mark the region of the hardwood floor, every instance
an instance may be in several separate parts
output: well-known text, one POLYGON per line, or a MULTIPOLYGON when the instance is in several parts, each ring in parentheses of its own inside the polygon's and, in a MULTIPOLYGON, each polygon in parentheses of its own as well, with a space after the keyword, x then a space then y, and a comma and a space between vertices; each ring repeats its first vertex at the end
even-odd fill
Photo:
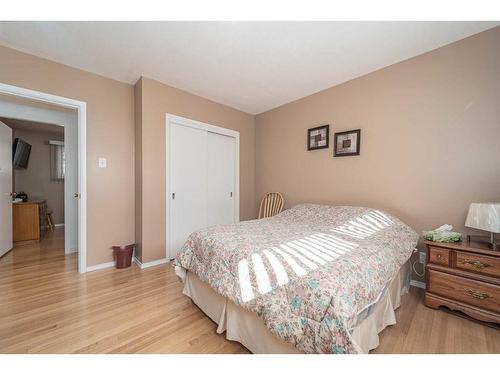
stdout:
MULTIPOLYGON (((64 256, 62 230, 56 230, 40 243, 17 247, 0 259, 0 353, 248 353, 242 345, 226 340, 223 335, 215 334, 215 324, 181 293, 181 285, 169 264, 142 270, 135 266, 121 270, 111 269, 92 272, 82 275, 77 273, 77 259, 75 254, 64 256)), ((382 344, 373 352, 380 353, 500 353, 500 331, 447 313, 426 308, 422 302, 423 295, 421 290, 412 289, 411 293, 404 298, 402 307, 397 311, 398 324, 383 331, 380 336, 382 344)))

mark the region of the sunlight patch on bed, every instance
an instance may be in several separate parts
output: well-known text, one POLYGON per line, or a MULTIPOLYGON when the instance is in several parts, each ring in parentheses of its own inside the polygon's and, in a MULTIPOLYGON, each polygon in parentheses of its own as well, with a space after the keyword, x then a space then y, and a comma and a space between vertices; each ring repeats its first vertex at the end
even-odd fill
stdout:
POLYGON ((309 268, 309 269, 314 270, 318 268, 318 265, 301 254, 297 250, 293 249, 291 249, 287 244, 284 244, 280 245, 281 250, 282 249, 295 257, 301 262, 309 268))
POLYGON ((333 260, 332 253, 327 252, 326 250, 320 249, 314 246, 307 241, 293 241, 292 245, 297 246, 301 246, 309 251, 313 254, 318 257, 322 260, 327 262, 333 260))
POLYGON ((322 244, 311 238, 307 238, 309 239, 299 239, 298 241, 308 248, 310 249, 314 249, 321 253, 325 254, 324 257, 329 257, 332 259, 327 259, 328 261, 332 260, 337 257, 343 253, 336 249, 331 248, 333 247, 328 247, 322 244))
POLYGON ((268 250, 264 250, 263 253, 266 257, 271 265, 276 276, 277 284, 280 286, 287 284, 289 280, 286 270, 279 260, 278 260, 276 256, 268 250))
POLYGON ((334 232, 352 237, 352 238, 363 239, 367 238, 380 231, 391 226, 393 224, 393 220, 379 210, 374 210, 367 214, 349 221, 349 222, 331 229, 334 232))
POLYGON ((311 251, 301 244, 299 242, 298 245, 295 241, 293 242, 288 242, 287 245, 292 248, 298 251, 309 260, 313 261, 322 265, 326 264, 326 261, 321 257, 311 251))
POLYGON ((352 249, 358 245, 352 246, 348 245, 342 242, 336 240, 334 236, 328 237, 322 234, 317 234, 310 237, 309 241, 325 248, 332 251, 339 252, 341 255, 352 250, 352 249))
MULTIPOLYGON (((255 298, 254 289, 262 295, 272 291, 271 279, 276 280, 277 287, 285 285, 290 281, 287 271, 286 265, 300 278, 341 256, 346 254, 359 247, 359 245, 333 234, 319 232, 284 243, 261 252, 251 254, 251 262, 243 258, 238 264, 238 270, 242 301, 247 302, 255 298), (256 287, 252 285, 251 270, 255 276, 256 287), (264 259, 271 266, 267 270, 264 259)), ((362 216, 357 217, 330 230, 336 233, 358 239, 365 239, 393 225, 393 220, 377 209, 362 216)))
POLYGON ((250 275, 249 271, 248 262, 246 259, 242 259, 238 264, 238 271, 240 288, 241 296, 244 303, 251 300, 255 297, 252 289, 252 285, 250 279, 250 275))
POLYGON ((260 254, 256 253, 251 254, 251 263, 246 259, 241 260, 238 265, 238 269, 241 293, 243 302, 247 302, 255 298, 254 289, 258 290, 259 294, 263 295, 269 292, 273 289, 271 282, 270 271, 274 274, 277 286, 282 286, 287 284, 290 280, 285 265, 286 264, 300 277, 307 275, 312 270, 316 270, 321 266, 350 251, 358 246, 357 244, 343 240, 333 235, 321 233, 316 234, 288 242, 264 251, 260 254), (256 284, 255 289, 252 283, 250 275, 252 270, 255 277, 256 284), (263 258, 265 258, 271 266, 269 270, 265 267, 263 258))
POLYGON ((261 294, 268 293, 272 289, 268 274, 266 270, 260 254, 256 253, 251 255, 252 261, 256 278, 258 289, 261 294))
POLYGON ((294 260, 292 256, 289 255, 280 249, 276 247, 273 247, 272 250, 280 255, 285 261, 299 277, 303 276, 307 274, 306 270, 302 267, 294 260))

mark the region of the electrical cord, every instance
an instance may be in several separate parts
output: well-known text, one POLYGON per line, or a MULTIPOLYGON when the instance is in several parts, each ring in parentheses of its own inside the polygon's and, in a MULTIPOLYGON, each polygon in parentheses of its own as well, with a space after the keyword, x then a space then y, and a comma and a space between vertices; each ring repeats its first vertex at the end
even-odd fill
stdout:
MULTIPOLYGON (((411 263, 412 265, 412 269, 414 273, 420 277, 423 277, 425 274, 425 265, 422 265, 422 273, 420 273, 416 270, 415 265, 419 261, 415 261, 411 263)), ((416 247, 414 250, 414 253, 418 253, 418 249, 416 247)))
POLYGON ((423 277, 425 274, 425 267, 423 264, 422 268, 422 270, 423 268, 422 273, 420 273, 416 270, 415 265, 417 262, 418 261, 414 261, 413 263, 412 261, 412 268, 415 274, 421 277, 423 277))

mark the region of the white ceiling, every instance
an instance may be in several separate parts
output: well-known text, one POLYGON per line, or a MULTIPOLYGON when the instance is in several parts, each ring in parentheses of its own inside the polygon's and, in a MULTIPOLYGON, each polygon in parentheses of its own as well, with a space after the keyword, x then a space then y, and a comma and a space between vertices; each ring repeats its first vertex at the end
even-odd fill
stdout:
POLYGON ((0 44, 127 83, 134 84, 141 75, 250 113, 257 114, 308 95, 499 25, 499 22, 0 22, 0 44))

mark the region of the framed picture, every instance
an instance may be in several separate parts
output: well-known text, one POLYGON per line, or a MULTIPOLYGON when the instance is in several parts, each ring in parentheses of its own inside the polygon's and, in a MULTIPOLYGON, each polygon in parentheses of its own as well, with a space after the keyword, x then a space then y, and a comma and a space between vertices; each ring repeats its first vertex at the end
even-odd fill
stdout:
POLYGON ((342 132, 334 133, 334 157, 341 156, 345 156, 360 155, 360 129, 342 132))
POLYGON ((307 150, 314 150, 328 148, 329 146, 329 125, 325 125, 317 127, 308 129, 307 138, 307 150))

